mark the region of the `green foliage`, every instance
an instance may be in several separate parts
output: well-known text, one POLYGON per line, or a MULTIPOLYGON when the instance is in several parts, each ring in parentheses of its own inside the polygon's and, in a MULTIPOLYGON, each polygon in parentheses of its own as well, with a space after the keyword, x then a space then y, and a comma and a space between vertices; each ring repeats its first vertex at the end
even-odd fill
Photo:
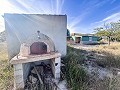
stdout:
POLYGON ((120 20, 117 22, 113 22, 104 24, 104 26, 102 27, 97 28, 93 29, 95 30, 95 34, 98 36, 102 37, 103 36, 107 36, 109 41, 120 41, 120 20))
POLYGON ((79 56, 80 50, 74 49, 75 48, 68 47, 68 53, 64 59, 65 68, 66 70, 65 77, 67 81, 68 87, 72 89, 70 90, 85 90, 86 86, 85 88, 84 82, 85 84, 87 77, 87 75, 83 68, 79 66, 81 65, 79 63, 80 59, 81 59, 82 62, 83 58, 79 58, 81 57, 79 56))
POLYGON ((120 41, 120 31, 116 31, 115 34, 114 38, 116 38, 116 41, 120 41))
POLYGON ((95 34, 100 37, 103 36, 108 36, 109 35, 108 31, 104 30, 100 30, 102 31, 99 31, 95 34))

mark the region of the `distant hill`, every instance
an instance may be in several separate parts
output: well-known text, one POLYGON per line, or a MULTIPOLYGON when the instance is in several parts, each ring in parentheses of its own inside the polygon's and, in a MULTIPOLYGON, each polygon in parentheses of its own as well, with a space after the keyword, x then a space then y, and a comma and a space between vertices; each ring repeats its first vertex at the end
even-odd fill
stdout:
POLYGON ((6 41, 6 38, 5 31, 1 32, 0 33, 0 42, 2 42, 6 41))

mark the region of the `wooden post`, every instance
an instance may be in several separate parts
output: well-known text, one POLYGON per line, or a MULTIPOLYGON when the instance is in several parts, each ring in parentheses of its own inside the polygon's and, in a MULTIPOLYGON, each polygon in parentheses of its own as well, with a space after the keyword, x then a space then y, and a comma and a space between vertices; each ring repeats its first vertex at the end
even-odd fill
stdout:
POLYGON ((42 83, 43 85, 43 82, 40 75, 39 74, 35 66, 34 65, 34 69, 37 75, 41 85, 42 83))

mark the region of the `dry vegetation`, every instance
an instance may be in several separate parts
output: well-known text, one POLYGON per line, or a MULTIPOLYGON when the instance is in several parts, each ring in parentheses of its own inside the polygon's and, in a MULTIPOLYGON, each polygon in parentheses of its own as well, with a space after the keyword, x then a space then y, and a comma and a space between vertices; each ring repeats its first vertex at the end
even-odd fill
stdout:
POLYGON ((106 83, 106 86, 104 86, 104 89, 102 89, 103 85, 102 87, 100 83, 101 82, 100 80, 96 82, 95 86, 96 88, 96 85, 98 90, 120 90, 120 76, 116 74, 116 71, 120 72, 120 43, 118 42, 114 42, 112 43, 110 44, 112 45, 106 45, 108 44, 104 45, 100 45, 96 47, 89 48, 88 51, 93 52, 93 56, 95 56, 96 62, 98 65, 108 69, 112 71, 114 75, 112 78, 107 78, 103 81, 102 82, 102 83, 106 83), (99 85, 101 88, 98 88, 99 85))
MULTIPOLYGON (((71 47, 75 47, 79 49, 70 48, 72 49, 67 51, 69 52, 67 53, 73 53, 72 57, 70 56, 68 56, 67 60, 73 60, 73 61, 77 59, 75 58, 79 58, 78 61, 79 62, 75 65, 78 66, 77 64, 81 65, 83 65, 79 63, 82 62, 84 65, 84 61, 86 62, 87 60, 92 62, 91 60, 93 60, 93 64, 94 63, 96 63, 95 66, 94 66, 95 68, 97 63, 99 69, 99 67, 104 68, 105 68, 109 70, 112 68, 116 69, 114 70, 120 70, 120 43, 113 43, 109 46, 108 44, 104 45, 94 46, 89 46, 86 48, 82 48, 81 46, 77 46, 71 45, 71 47), (92 57, 94 58, 91 58, 92 57)), ((70 86, 74 85, 72 89, 70 90, 120 90, 120 76, 119 76, 115 74, 114 76, 110 77, 106 77, 103 79, 99 79, 97 71, 93 71, 94 75, 89 75, 85 80, 89 83, 83 82, 85 83, 81 82, 78 82, 80 83, 76 85, 80 86, 79 84, 82 83, 83 83, 82 86, 80 87, 84 87, 86 88, 73 89, 76 84, 74 84, 78 81, 75 82, 74 80, 74 78, 72 79, 71 80, 73 80, 74 82, 69 83, 70 82, 70 78, 69 80, 68 78, 68 84, 74 83, 70 86)), ((80 74, 76 73, 74 77, 78 76, 80 74)), ((72 64, 74 62, 70 63, 73 65, 70 65, 71 67, 76 66, 72 64)), ((67 77, 70 77, 70 74, 67 74, 67 77)), ((77 71, 81 69, 79 69, 78 68, 76 72, 79 72, 77 71)), ((71 69, 73 68, 69 68, 69 70, 71 69)), ((74 73, 70 72, 68 73, 72 73, 72 74, 74 73)), ((111 72, 111 73, 115 73, 113 72, 111 72)), ((82 77, 82 74, 81 75, 82 77)), ((116 71, 115 72, 116 73, 116 71)))
POLYGON ((120 43, 111 43, 111 45, 100 45, 96 47, 90 48, 89 50, 94 52, 98 54, 96 57, 98 63, 103 64, 105 66, 119 68, 120 70, 120 43))
POLYGON ((63 58, 63 62, 61 62, 65 65, 65 69, 63 73, 64 73, 64 76, 67 82, 67 86, 69 89, 67 90, 86 90, 87 86, 86 85, 88 77, 85 71, 81 66, 80 64, 83 64, 81 63, 84 59, 84 57, 80 54, 80 50, 78 50, 74 48, 68 46, 67 49, 67 53, 66 57, 63 58))
POLYGON ((118 42, 114 42, 109 45, 107 44, 103 45, 99 45, 96 47, 90 48, 91 50, 96 51, 99 53, 102 52, 110 53, 114 55, 120 55, 120 43, 118 42))
POLYGON ((13 88, 13 68, 9 65, 8 60, 7 51, 7 47, 6 43, 0 43, 0 90, 12 90, 13 88))

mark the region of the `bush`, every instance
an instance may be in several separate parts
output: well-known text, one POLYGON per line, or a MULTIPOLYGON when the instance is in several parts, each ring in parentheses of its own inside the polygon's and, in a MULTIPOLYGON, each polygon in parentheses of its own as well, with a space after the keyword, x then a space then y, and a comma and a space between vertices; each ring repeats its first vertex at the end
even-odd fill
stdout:
MULTIPOLYGON (((63 63, 65 64, 65 77, 67 81, 68 87, 72 89, 70 90, 84 90, 85 88, 84 82, 85 83, 87 78, 87 74, 86 73, 82 67, 80 67, 80 62, 79 64, 80 59, 80 55, 79 52, 81 52, 74 49, 75 48, 68 47, 68 53, 64 59, 63 63)), ((82 58, 81 62, 83 60, 82 58)))
POLYGON ((109 67, 120 68, 120 56, 116 55, 111 54, 113 53, 108 53, 104 52, 104 56, 105 54, 104 58, 97 58, 96 63, 97 61, 98 66, 100 63, 100 65, 104 65, 105 67, 109 67))

